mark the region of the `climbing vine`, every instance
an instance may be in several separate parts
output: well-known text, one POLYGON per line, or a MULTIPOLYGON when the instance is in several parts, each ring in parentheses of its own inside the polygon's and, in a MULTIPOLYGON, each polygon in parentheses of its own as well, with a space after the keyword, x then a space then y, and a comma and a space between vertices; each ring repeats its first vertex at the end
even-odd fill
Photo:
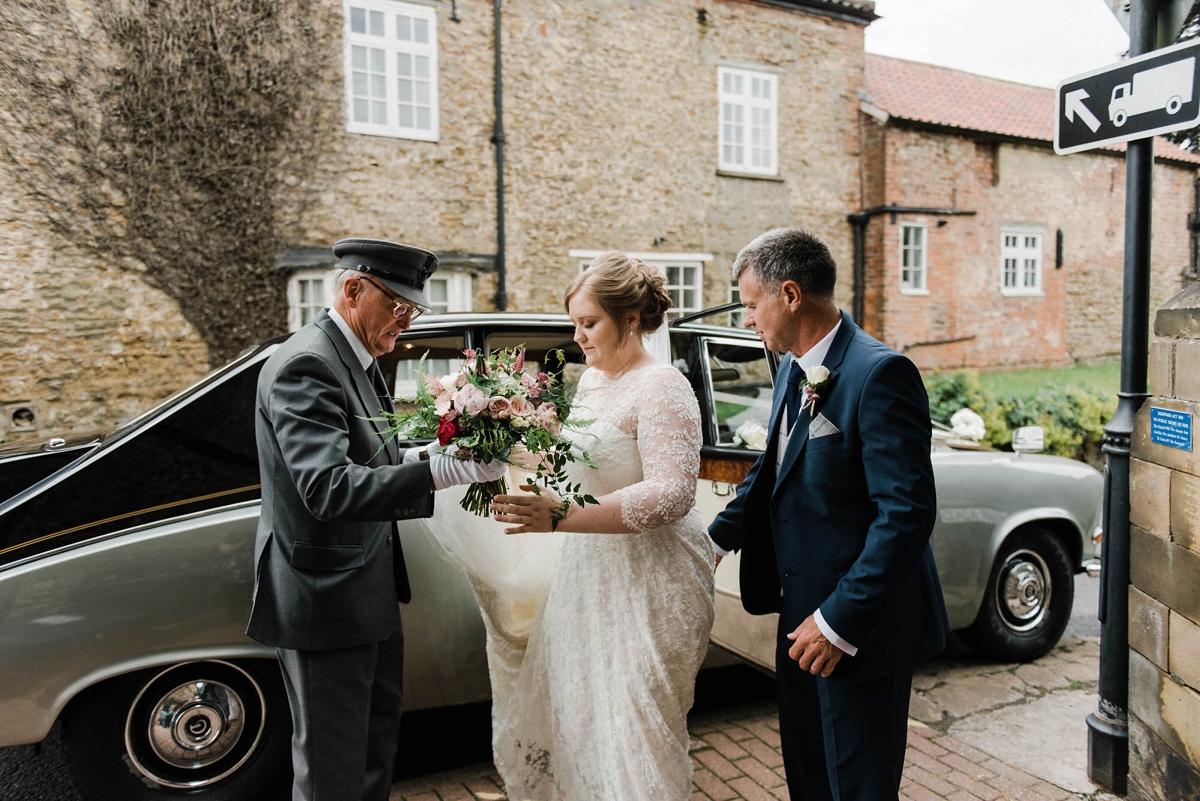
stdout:
POLYGON ((250 343, 281 332, 287 314, 282 275, 274 267, 281 242, 299 241, 299 219, 316 192, 315 169, 340 123, 336 54, 328 32, 338 30, 338 7, 315 0, 5 0, 0 5, 0 152, 13 179, 48 226, 67 243, 99 257, 114 268, 139 271, 146 281, 178 300, 185 316, 208 343, 213 364, 223 362, 250 343))

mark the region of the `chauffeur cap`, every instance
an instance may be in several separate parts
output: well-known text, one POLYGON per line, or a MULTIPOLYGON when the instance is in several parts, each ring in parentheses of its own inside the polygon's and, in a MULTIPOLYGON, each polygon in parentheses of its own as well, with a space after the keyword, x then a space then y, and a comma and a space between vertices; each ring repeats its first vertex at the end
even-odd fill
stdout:
POLYGON ((425 283, 438 267, 438 260, 435 254, 420 248, 381 240, 358 238, 341 239, 332 246, 333 254, 339 258, 339 267, 369 274, 379 280, 394 292, 426 309, 431 305, 424 291, 425 283))

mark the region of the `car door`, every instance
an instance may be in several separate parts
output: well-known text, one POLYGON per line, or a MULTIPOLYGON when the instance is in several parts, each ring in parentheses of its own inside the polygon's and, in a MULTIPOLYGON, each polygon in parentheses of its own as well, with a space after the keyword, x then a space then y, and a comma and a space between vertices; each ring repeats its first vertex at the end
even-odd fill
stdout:
MULTIPOLYGON (((734 496, 738 485, 765 448, 770 419, 775 361, 757 338, 713 333, 702 333, 695 337, 691 363, 699 370, 698 393, 705 429, 705 440, 695 501, 706 522, 711 522, 734 496)), ((758 664, 773 668, 776 616, 750 616, 742 607, 738 579, 740 554, 734 552, 723 559, 716 573, 715 621, 711 636, 712 643, 758 664)))

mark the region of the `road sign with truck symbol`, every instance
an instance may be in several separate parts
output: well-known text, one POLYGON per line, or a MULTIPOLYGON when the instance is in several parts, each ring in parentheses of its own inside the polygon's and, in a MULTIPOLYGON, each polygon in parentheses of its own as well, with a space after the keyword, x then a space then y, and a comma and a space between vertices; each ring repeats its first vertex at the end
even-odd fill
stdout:
POLYGON ((1200 99, 1196 91, 1200 78, 1200 39, 1167 48, 1065 80, 1056 88, 1055 145, 1056 153, 1067 154, 1197 126, 1200 122, 1200 99))

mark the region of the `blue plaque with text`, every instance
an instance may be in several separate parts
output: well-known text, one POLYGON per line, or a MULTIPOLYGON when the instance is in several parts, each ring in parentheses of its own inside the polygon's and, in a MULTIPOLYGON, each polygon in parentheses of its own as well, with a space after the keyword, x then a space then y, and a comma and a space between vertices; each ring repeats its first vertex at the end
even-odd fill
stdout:
POLYGON ((1154 443, 1188 451, 1192 451, 1192 413, 1152 407, 1150 413, 1151 441, 1154 443))

